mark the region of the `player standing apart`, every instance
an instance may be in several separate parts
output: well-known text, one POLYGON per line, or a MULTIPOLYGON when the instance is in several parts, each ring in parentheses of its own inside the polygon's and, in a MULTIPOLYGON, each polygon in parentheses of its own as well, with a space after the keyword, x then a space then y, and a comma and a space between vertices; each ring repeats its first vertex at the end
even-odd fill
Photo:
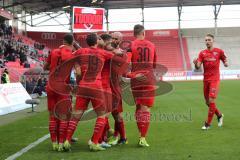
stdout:
POLYGON ((157 60, 155 48, 154 44, 147 40, 145 40, 145 31, 143 26, 141 25, 135 25, 134 28, 134 35, 136 38, 132 43, 131 52, 132 50, 132 56, 131 60, 132 66, 131 72, 136 74, 141 73, 146 73, 145 78, 147 79, 143 81, 141 81, 136 78, 132 78, 131 81, 131 87, 136 106, 136 109, 135 116, 139 132, 140 133, 139 146, 144 147, 149 147, 149 145, 146 140, 145 138, 147 134, 150 122, 150 110, 154 103, 155 94, 154 91, 155 81, 155 77, 153 72, 156 67, 156 60, 157 60))
POLYGON ((218 48, 214 48, 213 43, 214 45, 214 36, 211 34, 207 34, 205 38, 205 42, 207 49, 204 50, 200 52, 198 58, 193 61, 195 65, 195 68, 198 69, 202 66, 200 65, 203 64, 204 72, 204 95, 206 103, 209 109, 208 110, 208 117, 206 121, 205 120, 205 125, 201 129, 206 130, 210 128, 211 123, 214 116, 214 114, 216 114, 218 121, 218 125, 220 128, 223 124, 223 115, 218 109, 215 102, 217 97, 219 88, 220 80, 220 73, 219 69, 220 65, 220 60, 222 61, 225 67, 228 67, 228 65, 226 57, 223 50, 222 50, 218 48))

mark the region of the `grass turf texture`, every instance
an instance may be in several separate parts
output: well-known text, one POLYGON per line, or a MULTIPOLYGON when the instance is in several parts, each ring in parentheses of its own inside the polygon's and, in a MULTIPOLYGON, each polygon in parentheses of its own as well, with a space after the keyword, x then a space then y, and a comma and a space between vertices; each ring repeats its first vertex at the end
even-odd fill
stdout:
MULTIPOLYGON (((240 110, 240 96, 238 92, 240 89, 240 81, 222 81, 218 98, 217 103, 218 108, 223 112, 225 116, 223 129, 217 127, 216 117, 214 118, 211 130, 205 131, 200 130, 207 115, 207 108, 204 102, 202 88, 202 82, 197 81, 193 82, 173 82, 174 89, 171 93, 157 97, 155 102, 155 106, 152 110, 153 116, 147 140, 151 146, 148 148, 141 148, 137 147, 138 137, 136 124, 134 120, 134 113, 135 107, 124 105, 125 112, 124 113, 127 135, 129 141, 128 145, 112 147, 106 151, 92 153, 88 149, 87 142, 92 134, 94 124, 95 120, 79 123, 78 129, 74 136, 79 138, 78 142, 72 146, 72 151, 68 153, 60 153, 52 151, 49 139, 40 144, 17 159, 22 160, 40 160, 44 159, 59 160, 100 160, 105 159, 110 160, 114 159, 125 160, 135 159, 142 160, 149 159, 176 160, 191 159, 195 160, 206 159, 217 160, 226 159, 231 160, 239 159, 240 155, 239 145, 240 143, 239 135, 240 131, 240 120, 239 116, 240 110)), ((0 159, 4 159, 14 153, 41 137, 48 133, 48 115, 46 111, 33 116, 0 127, 0 135, 1 139, 0 148, 0 159)), ((43 100, 42 105, 46 105, 46 100, 43 100)))

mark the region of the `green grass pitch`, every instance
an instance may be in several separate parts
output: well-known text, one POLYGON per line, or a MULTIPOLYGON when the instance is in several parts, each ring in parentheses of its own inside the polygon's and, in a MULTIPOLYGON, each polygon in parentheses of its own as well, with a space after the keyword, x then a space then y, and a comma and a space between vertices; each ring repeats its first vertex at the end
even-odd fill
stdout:
MULTIPOLYGON (((100 152, 89 152, 87 142, 92 134, 94 121, 80 122, 77 131, 74 136, 79 138, 78 142, 72 146, 72 151, 67 153, 60 153, 52 151, 49 139, 41 143, 18 158, 18 160, 100 160, 104 159, 109 160, 143 160, 147 159, 156 160, 203 160, 207 159, 212 160, 234 160, 239 159, 240 155, 240 102, 240 81, 221 81, 220 91, 217 102, 217 106, 225 114, 224 125, 221 129, 217 127, 217 122, 215 116, 212 126, 210 130, 206 131, 201 130, 203 123, 207 116, 207 108, 204 102, 201 81, 189 82, 172 82, 174 89, 171 93, 156 97, 155 105, 152 111, 153 115, 147 139, 151 146, 148 148, 141 148, 137 147, 138 137, 136 124, 133 117, 135 107, 124 105, 124 113, 127 135, 129 141, 128 145, 112 147, 106 151, 100 152)), ((44 135, 48 133, 48 113, 45 111, 0 127, 0 160, 4 159, 20 150, 44 135)), ((46 99, 43 99, 41 105, 46 105, 46 99)))

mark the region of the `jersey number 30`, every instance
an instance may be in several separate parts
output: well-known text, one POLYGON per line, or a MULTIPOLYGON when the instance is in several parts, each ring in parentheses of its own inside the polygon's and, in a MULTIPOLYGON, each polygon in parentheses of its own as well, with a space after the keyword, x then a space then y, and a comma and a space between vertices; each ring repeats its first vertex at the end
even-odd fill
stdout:
POLYGON ((150 60, 150 52, 149 48, 145 48, 139 47, 137 49, 139 57, 137 61, 140 62, 149 62, 150 60))

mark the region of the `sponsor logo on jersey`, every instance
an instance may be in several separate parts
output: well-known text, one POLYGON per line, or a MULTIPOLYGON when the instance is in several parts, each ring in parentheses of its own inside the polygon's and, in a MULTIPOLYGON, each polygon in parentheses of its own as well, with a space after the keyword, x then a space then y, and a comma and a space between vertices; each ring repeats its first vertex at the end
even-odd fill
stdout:
POLYGON ((205 58, 206 61, 216 61, 216 58, 210 57, 212 58, 205 58))

